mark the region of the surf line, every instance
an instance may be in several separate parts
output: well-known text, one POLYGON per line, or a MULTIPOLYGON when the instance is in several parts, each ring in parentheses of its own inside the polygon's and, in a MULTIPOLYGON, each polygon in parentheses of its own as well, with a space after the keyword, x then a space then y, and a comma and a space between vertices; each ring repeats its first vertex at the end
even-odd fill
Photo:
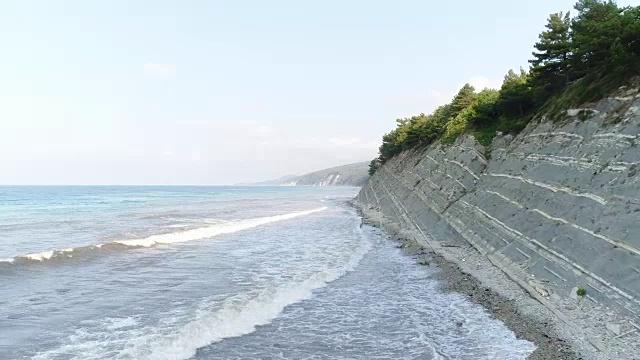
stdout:
POLYGON ((124 248, 131 248, 150 247, 162 244, 173 244, 197 240, 214 237, 220 235, 233 233, 267 224, 291 219, 327 210, 329 208, 325 206, 313 209, 272 216, 247 219, 243 220, 220 223, 210 226, 164 234, 153 235, 145 238, 124 240, 116 240, 109 243, 83 246, 58 250, 52 250, 18 256, 10 259, 0 260, 0 263, 7 263, 42 262, 62 258, 72 258, 81 254, 94 251, 124 248))

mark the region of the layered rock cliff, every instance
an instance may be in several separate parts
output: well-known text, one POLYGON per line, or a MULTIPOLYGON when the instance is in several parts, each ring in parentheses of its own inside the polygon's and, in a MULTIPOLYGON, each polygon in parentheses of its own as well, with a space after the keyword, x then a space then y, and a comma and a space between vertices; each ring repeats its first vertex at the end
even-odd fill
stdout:
POLYGON ((640 323, 640 97, 637 90, 621 88, 617 95, 581 109, 568 110, 563 119, 554 121, 546 119, 531 124, 517 136, 498 136, 487 149, 470 136, 461 138, 451 145, 433 144, 427 148, 405 152, 391 159, 374 174, 358 195, 357 200, 364 209, 380 210, 387 225, 412 231, 423 244, 435 248, 445 245, 471 245, 523 286, 533 289, 551 303, 560 303, 575 296, 577 287, 586 289, 586 301, 614 310, 635 325, 640 323))

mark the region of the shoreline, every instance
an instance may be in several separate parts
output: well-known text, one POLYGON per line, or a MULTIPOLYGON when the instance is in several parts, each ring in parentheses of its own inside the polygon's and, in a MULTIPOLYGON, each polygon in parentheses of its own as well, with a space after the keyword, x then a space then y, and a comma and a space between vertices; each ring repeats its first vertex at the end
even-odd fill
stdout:
POLYGON ((547 360, 556 359, 571 360, 602 359, 602 357, 589 356, 598 352, 597 348, 587 339, 575 333, 573 328, 564 323, 551 311, 535 299, 519 285, 470 245, 464 246, 453 246, 431 247, 416 240, 416 234, 406 232, 394 225, 386 224, 379 211, 364 208, 355 200, 349 203, 357 209, 362 219, 362 223, 379 228, 393 241, 398 242, 398 247, 403 248, 407 256, 412 256, 419 265, 435 265, 439 270, 439 276, 445 291, 454 292, 464 295, 471 301, 482 306, 493 317, 503 322, 518 338, 527 340, 535 344, 536 350, 527 357, 528 360, 547 360))
POLYGON ((493 317, 504 323, 507 328, 514 332, 517 338, 527 340, 535 344, 536 350, 526 358, 532 360, 547 360, 552 359, 577 360, 583 358, 576 354, 566 340, 562 339, 548 322, 543 322, 528 315, 521 311, 516 301, 505 297, 484 284, 472 274, 464 272, 455 262, 448 260, 443 256, 434 252, 430 252, 423 248, 417 247, 415 242, 398 238, 392 240, 400 242, 402 247, 406 250, 406 254, 415 258, 420 265, 433 265, 438 268, 439 274, 438 278, 442 281, 444 290, 448 292, 455 292, 463 295, 472 302, 481 305, 493 317))

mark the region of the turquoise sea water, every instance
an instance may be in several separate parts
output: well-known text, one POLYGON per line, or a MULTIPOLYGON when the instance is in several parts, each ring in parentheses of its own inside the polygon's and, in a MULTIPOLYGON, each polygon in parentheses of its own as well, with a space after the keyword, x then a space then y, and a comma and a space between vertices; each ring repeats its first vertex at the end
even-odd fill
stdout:
POLYGON ((356 195, 357 188, 255 187, 0 187, 0 359, 425 359, 524 359, 533 349, 532 344, 517 339, 503 324, 490 318, 483 309, 458 295, 441 293, 434 269, 415 265, 413 260, 399 252, 378 230, 362 225, 355 211, 345 203, 356 195), (465 327, 454 325, 463 320, 465 327))

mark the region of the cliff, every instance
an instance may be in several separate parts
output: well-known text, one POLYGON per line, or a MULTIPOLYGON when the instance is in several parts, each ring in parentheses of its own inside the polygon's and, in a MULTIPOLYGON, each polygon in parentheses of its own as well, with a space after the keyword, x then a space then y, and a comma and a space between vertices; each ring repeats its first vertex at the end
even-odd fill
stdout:
POLYGON ((314 172, 299 176, 287 176, 274 180, 258 183, 247 184, 245 185, 274 186, 358 186, 363 186, 369 178, 368 171, 368 162, 362 162, 335 167, 314 172))
MULTIPOLYGON (((444 246, 471 246, 525 288, 537 294, 539 300, 562 316, 570 314, 577 288, 586 289, 586 303, 607 313, 614 323, 606 328, 615 333, 632 332, 640 321, 640 175, 640 97, 638 90, 621 88, 616 95, 581 109, 568 110, 561 121, 542 120, 531 124, 517 136, 497 136, 490 147, 481 146, 471 135, 460 137, 452 146, 435 143, 426 148, 404 152, 387 161, 371 178, 355 199, 365 211, 380 212, 385 227, 413 234, 418 242, 433 249, 440 249, 444 246)), ((606 327, 598 321, 591 325, 588 318, 579 326, 606 327)))

